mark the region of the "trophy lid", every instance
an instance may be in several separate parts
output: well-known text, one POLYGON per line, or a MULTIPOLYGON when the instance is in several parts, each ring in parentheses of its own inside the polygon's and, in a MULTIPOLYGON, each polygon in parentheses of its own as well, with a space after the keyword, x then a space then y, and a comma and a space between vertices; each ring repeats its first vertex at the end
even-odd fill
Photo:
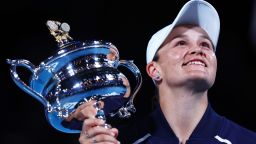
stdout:
POLYGON ((69 35, 70 27, 66 22, 61 23, 61 22, 53 20, 48 20, 46 23, 47 26, 50 31, 50 34, 54 36, 55 40, 57 41, 58 47, 57 51, 51 55, 48 59, 43 62, 44 64, 47 63, 55 62, 58 59, 68 55, 72 53, 82 53, 86 48, 93 47, 108 47, 110 50, 115 52, 115 55, 118 61, 119 57, 119 53, 116 47, 110 42, 109 42, 102 40, 90 40, 82 41, 73 40, 73 38, 69 35))
POLYGON ((66 23, 64 22, 62 23, 58 21, 48 20, 46 24, 48 28, 50 31, 51 35, 53 35, 54 36, 56 41, 57 41, 59 47, 61 48, 67 43, 73 40, 73 38, 69 36, 70 26, 66 23))

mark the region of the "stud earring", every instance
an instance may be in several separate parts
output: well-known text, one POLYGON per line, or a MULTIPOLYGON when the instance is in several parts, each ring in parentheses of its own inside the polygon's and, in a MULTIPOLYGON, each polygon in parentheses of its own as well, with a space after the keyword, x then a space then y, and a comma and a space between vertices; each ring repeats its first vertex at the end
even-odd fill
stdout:
POLYGON ((161 79, 161 76, 159 72, 157 72, 154 78, 157 82, 158 81, 161 79))

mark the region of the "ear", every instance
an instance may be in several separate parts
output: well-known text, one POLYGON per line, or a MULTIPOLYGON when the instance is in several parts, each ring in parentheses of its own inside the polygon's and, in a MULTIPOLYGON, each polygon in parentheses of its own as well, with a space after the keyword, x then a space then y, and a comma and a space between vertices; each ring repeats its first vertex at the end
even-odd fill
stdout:
POLYGON ((146 69, 148 75, 153 79, 157 81, 159 81, 161 79, 158 67, 156 63, 155 62, 151 62, 147 64, 146 69))

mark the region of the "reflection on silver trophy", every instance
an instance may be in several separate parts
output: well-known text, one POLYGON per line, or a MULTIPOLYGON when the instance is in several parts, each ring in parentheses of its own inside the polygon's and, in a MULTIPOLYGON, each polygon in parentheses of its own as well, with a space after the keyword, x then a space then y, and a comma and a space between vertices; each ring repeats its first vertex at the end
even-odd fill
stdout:
POLYGON ((95 107, 98 111, 96 117, 106 120, 106 116, 115 117, 126 118, 130 116, 131 112, 135 112, 135 108, 133 102, 135 96, 141 86, 142 80, 141 73, 133 61, 127 60, 119 60, 119 53, 117 48, 112 43, 99 40, 82 42, 73 40, 69 35, 70 28, 68 24, 50 20, 46 23, 51 33, 55 38, 58 44, 58 49, 56 54, 41 62, 39 66, 35 66, 27 60, 21 59, 12 60, 7 58, 7 63, 10 64, 10 73, 13 80, 17 86, 44 105, 46 117, 49 123, 57 130, 67 133, 79 133, 81 130, 81 122, 74 120, 68 123, 65 119, 79 106, 85 102, 92 100, 96 100, 95 107), (32 75, 28 84, 19 78, 17 67, 23 67, 31 71, 32 75), (135 85, 131 87, 131 80, 122 73, 121 70, 126 70, 134 76, 133 78, 135 85), (98 103, 100 100, 105 101, 104 110, 99 108, 98 103))

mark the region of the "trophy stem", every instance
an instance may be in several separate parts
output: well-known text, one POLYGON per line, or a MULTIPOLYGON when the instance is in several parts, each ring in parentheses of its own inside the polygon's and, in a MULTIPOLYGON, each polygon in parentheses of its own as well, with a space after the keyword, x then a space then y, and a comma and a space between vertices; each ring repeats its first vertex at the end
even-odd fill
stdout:
MULTIPOLYGON (((95 117, 104 121, 105 122, 106 122, 106 117, 104 112, 103 109, 100 108, 100 102, 97 100, 94 104, 95 109, 96 107, 97 112, 95 117)), ((105 128, 109 129, 113 127, 112 126, 106 123, 104 123, 102 126, 105 128)))

